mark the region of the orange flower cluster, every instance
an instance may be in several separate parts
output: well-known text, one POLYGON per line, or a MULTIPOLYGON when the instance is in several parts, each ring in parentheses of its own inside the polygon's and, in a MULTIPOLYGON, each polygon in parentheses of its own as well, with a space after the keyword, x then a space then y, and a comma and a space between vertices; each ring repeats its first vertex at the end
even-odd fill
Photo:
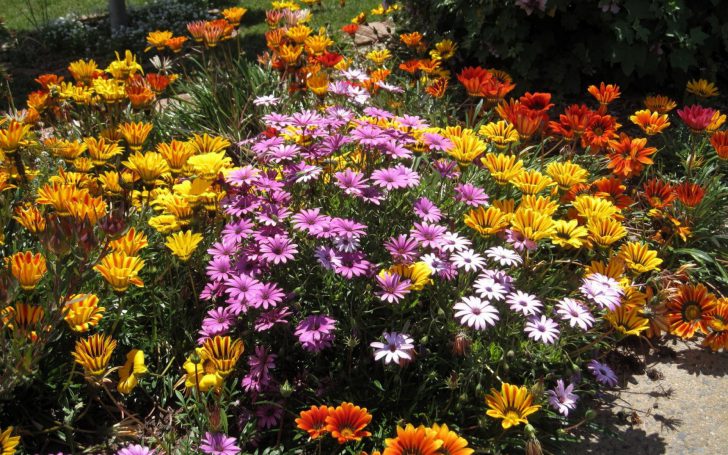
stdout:
POLYGON ((363 429, 371 422, 372 416, 364 408, 345 402, 335 408, 328 406, 313 406, 308 410, 301 411, 300 417, 296 419, 297 427, 308 433, 311 439, 316 439, 329 433, 340 445, 352 441, 359 441, 363 438, 371 436, 371 433, 363 429))
POLYGON ((515 88, 515 86, 510 75, 502 71, 484 69, 479 67, 466 67, 458 74, 457 79, 464 87, 468 95, 472 97, 485 98, 488 102, 490 106, 496 105, 502 101, 507 94, 515 88))

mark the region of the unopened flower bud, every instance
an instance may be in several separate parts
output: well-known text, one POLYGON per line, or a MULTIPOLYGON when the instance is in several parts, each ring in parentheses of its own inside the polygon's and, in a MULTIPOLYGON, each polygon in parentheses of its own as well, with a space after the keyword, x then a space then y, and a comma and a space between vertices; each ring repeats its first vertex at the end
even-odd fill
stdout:
POLYGON ((280 387, 280 393, 283 398, 287 398, 291 396, 294 391, 294 387, 290 384, 288 380, 286 380, 280 387))

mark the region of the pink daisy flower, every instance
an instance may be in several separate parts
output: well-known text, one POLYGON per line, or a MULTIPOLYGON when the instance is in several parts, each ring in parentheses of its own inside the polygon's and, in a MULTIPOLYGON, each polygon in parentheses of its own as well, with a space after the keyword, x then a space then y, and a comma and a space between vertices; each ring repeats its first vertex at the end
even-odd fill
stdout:
POLYGON ((515 291, 507 296, 506 302, 510 305, 510 309, 513 311, 519 312, 526 316, 530 316, 537 315, 541 310, 542 304, 535 296, 519 291, 515 291))
POLYGON ((559 335, 558 324, 551 319, 541 315, 540 319, 536 317, 534 317, 527 322, 524 330, 528 335, 528 337, 536 341, 540 341, 546 344, 553 344, 558 339, 559 335))
POLYGON ((498 310, 488 302, 477 297, 463 297, 460 302, 456 303, 453 308, 457 312, 453 315, 460 320, 460 325, 467 326, 479 330, 484 330, 489 326, 494 326, 499 319, 498 310))

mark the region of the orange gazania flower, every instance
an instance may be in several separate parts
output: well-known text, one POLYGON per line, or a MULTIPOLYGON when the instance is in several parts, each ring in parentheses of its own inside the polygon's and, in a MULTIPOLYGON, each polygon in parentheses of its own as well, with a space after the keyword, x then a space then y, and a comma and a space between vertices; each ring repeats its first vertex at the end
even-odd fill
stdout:
POLYGON ((650 206, 657 209, 663 209, 671 205, 676 197, 672 186, 667 181, 656 179, 651 179, 643 184, 644 196, 650 206))
POLYGON ((417 47, 422 43, 423 35, 418 32, 411 32, 413 33, 400 34, 400 39, 406 46, 412 48, 417 47))
POLYGON ((350 23, 345 25, 341 27, 341 30, 348 35, 353 38, 354 36, 357 32, 359 28, 359 24, 354 23, 350 23))
POLYGON ((187 37, 183 36, 177 36, 179 37, 174 37, 167 39, 165 43, 166 47, 175 53, 179 53, 182 49, 184 44, 188 39, 187 37))
POLYGON ((721 349, 728 350, 728 299, 724 298, 717 301, 716 307, 710 312, 708 325, 710 329, 710 333, 704 338, 702 345, 709 347, 713 351, 717 351, 721 349))
POLYGON ((728 159, 728 131, 720 131, 712 134, 710 140, 711 144, 720 158, 725 160, 728 159))
POLYGON ((241 23, 242 17, 246 14, 247 10, 246 8, 238 7, 232 7, 222 10, 221 14, 223 15, 225 19, 229 21, 232 25, 237 27, 241 23))
POLYGON ((476 97, 486 97, 486 85, 493 77, 489 71, 478 66, 479 67, 465 67, 457 76, 458 80, 463 86, 469 96, 476 97))
POLYGON ((675 108, 677 105, 674 101, 667 97, 660 95, 655 96, 649 96, 645 98, 644 102, 645 106, 648 110, 656 112, 659 114, 666 114, 675 108))
POLYGON ((689 182, 686 181, 675 187, 675 193, 679 201, 683 203, 686 206, 691 208, 697 206, 702 200, 705 194, 705 189, 698 184, 689 182))
POLYGON ((363 430, 371 422, 372 416, 368 413, 366 408, 362 408, 346 401, 336 408, 330 411, 330 415, 326 417, 326 431, 330 432, 332 437, 337 439, 340 445, 352 440, 359 441, 364 437, 372 436, 370 432, 363 430))
POLYGON ((152 124, 145 122, 130 122, 121 124, 118 128, 119 132, 126 141, 132 151, 139 151, 142 147, 152 129, 152 124))
POLYGON ((425 92, 431 96, 435 98, 441 98, 445 93, 447 89, 449 82, 447 78, 437 78, 430 84, 425 88, 425 92))
POLYGON ((328 406, 323 405, 319 406, 313 406, 308 410, 300 411, 300 417, 295 420, 298 428, 308 433, 311 439, 315 439, 327 433, 328 431, 326 427, 326 419, 334 408, 328 406))
POLYGON ((126 87, 126 94, 129 99, 132 108, 137 109, 142 109, 150 106, 155 99, 155 95, 153 91, 146 87, 135 86, 133 87, 126 87))
POLYGON ((129 256, 135 256, 139 251, 148 245, 148 241, 146 235, 141 231, 137 231, 133 226, 121 237, 110 242, 109 245, 114 251, 122 252, 129 256))
POLYGON ((45 219, 36 206, 30 205, 16 207, 14 219, 31 232, 35 234, 45 231, 46 225, 46 221, 45 219))
POLYGON ((16 253, 5 260, 9 265, 11 273, 18 281, 22 289, 27 290, 33 290, 45 274, 47 270, 45 257, 40 253, 34 254, 30 251, 16 253))
POLYGON ((452 455, 470 455, 475 451, 472 449, 467 447, 468 441, 453 431, 449 429, 446 424, 439 425, 435 424, 430 428, 434 433, 433 437, 438 440, 441 440, 443 443, 440 450, 443 454, 452 455))
MULTIPOLYGON (((37 329, 41 329, 41 323, 44 316, 44 309, 39 306, 22 303, 17 303, 13 306, 8 306, 0 311, 0 321, 3 325, 35 342, 38 338, 37 329)), ((51 328, 47 326, 45 328, 46 332, 51 328)))
POLYGON ((148 85, 151 90, 158 94, 165 90, 172 81, 172 79, 168 76, 163 74, 153 73, 148 73, 145 77, 146 84, 148 85))
POLYGON ((684 339, 688 339, 693 337, 696 331, 700 331, 704 334, 708 334, 707 326, 710 321, 710 314, 714 309, 716 305, 716 300, 714 295, 708 291, 704 285, 700 284, 697 285, 687 284, 680 287, 676 296, 667 303, 667 316, 671 329, 672 333, 684 339))
POLYGON ((87 374, 94 376, 100 376, 104 374, 110 360, 111 356, 118 343, 109 336, 101 334, 96 334, 84 339, 76 341, 75 349, 72 355, 77 363, 82 366, 87 374))
POLYGON ((649 157, 658 151, 655 147, 646 147, 647 142, 647 138, 630 138, 627 134, 622 134, 618 140, 614 140, 609 143, 610 150, 608 166, 616 176, 630 177, 640 174, 645 165, 653 164, 653 160, 649 157))
POLYGON ((658 112, 653 112, 649 110, 638 110, 630 118, 631 121, 642 129, 646 133, 644 134, 652 135, 660 133, 670 125, 667 114, 660 115, 658 112))
MULTIPOLYGON (((525 141, 531 138, 536 132, 540 130, 544 121, 547 121, 548 116, 545 112, 553 105, 548 104, 545 109, 538 98, 529 98, 529 102, 532 102, 534 106, 541 106, 540 108, 532 109, 522 102, 511 99, 509 102, 502 102, 496 107, 496 111, 501 118, 509 122, 515 128, 519 135, 520 140, 525 141)), ((549 94, 542 94, 550 96, 549 94)))
POLYGON ((59 76, 55 74, 50 73, 48 74, 43 74, 34 79, 42 88, 43 90, 48 91, 51 85, 59 85, 64 80, 64 76, 59 76))
POLYGON ((621 93, 619 87, 615 84, 606 84, 602 81, 599 86, 592 85, 588 87, 588 92, 601 104, 599 105, 605 107, 609 104, 616 99, 620 97, 621 93))
POLYGON ((522 105, 531 110, 539 113, 544 116, 544 119, 547 119, 548 111, 555 105, 550 102, 552 97, 550 93, 538 92, 531 93, 527 92, 519 98, 519 101, 522 105))
POLYGON ((582 147, 588 147, 594 152, 600 151, 606 147, 610 141, 617 137, 617 131, 621 126, 614 117, 607 115, 603 115, 596 113, 591 116, 588 122, 587 126, 581 138, 582 147))
POLYGON ((584 132, 592 119, 593 111, 585 105, 580 105, 572 104, 559 117, 559 122, 553 121, 549 122, 549 128, 553 134, 563 136, 564 138, 571 139, 580 137, 584 132))
POLYGON ((420 68, 421 64, 421 60, 417 59, 413 59, 400 63, 399 68, 404 71, 408 73, 413 74, 417 72, 420 68))
POLYGON ((600 178, 592 183, 595 196, 609 200, 617 207, 621 209, 625 208, 631 205, 634 201, 626 194, 626 186, 621 179, 615 176, 600 178))
POLYGON ((65 320, 73 331, 78 332, 86 332, 97 325, 102 318, 106 308, 98 306, 99 300, 97 296, 93 294, 72 294, 65 299, 62 311, 65 320))
POLYGON ((423 426, 415 427, 411 424, 407 424, 405 428, 397 426, 397 437, 386 439, 385 443, 386 445, 383 455, 438 455, 443 444, 442 439, 436 439, 434 432, 423 426))

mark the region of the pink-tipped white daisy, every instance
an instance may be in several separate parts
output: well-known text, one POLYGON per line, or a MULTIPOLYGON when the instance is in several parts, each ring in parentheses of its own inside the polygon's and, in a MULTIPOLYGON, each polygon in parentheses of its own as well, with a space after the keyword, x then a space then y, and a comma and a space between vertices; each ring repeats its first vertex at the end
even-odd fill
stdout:
POLYGON ((506 288, 501 284, 497 282, 493 279, 488 277, 482 277, 477 279, 474 285, 475 291, 481 297, 490 300, 495 300, 500 301, 506 298, 507 292, 506 288))
POLYGON ((541 315, 540 320, 538 317, 534 317, 528 322, 527 322, 524 330, 528 335, 528 337, 536 341, 540 341, 546 344, 553 344, 558 339, 559 335, 558 324, 551 319, 541 315))
POLYGON ((412 360, 414 352, 414 341, 409 335, 396 332, 384 332, 383 335, 385 342, 373 342, 369 345, 374 349, 374 360, 378 361, 383 359, 385 364, 394 363, 401 365, 404 361, 408 361, 412 360))
POLYGON ((539 314, 543 305, 534 295, 528 294, 521 291, 515 291, 507 296, 506 302, 509 304, 511 310, 521 313, 526 316, 533 316, 539 314))
POLYGON ((463 269, 467 272, 472 272, 477 271, 483 268, 485 264, 485 259, 481 255, 470 249, 466 249, 452 255, 450 259, 457 268, 463 269))
POLYGON ((496 246, 489 249, 485 252, 487 257, 498 263, 502 266, 516 266, 522 263, 523 261, 520 255, 514 251, 500 246, 496 246))
POLYGON ((580 302, 574 299, 568 298, 562 298, 556 306, 556 311, 562 320, 567 321, 571 327, 579 326, 582 330, 586 331, 594 324, 595 320, 587 308, 580 302))
POLYGON ((454 316, 460 319, 460 325, 467 326, 479 330, 484 330, 489 326, 494 326, 499 319, 498 312, 496 308, 487 301, 483 300, 478 297, 473 296, 471 297, 463 297, 460 302, 456 303, 453 308, 456 312, 454 316))

